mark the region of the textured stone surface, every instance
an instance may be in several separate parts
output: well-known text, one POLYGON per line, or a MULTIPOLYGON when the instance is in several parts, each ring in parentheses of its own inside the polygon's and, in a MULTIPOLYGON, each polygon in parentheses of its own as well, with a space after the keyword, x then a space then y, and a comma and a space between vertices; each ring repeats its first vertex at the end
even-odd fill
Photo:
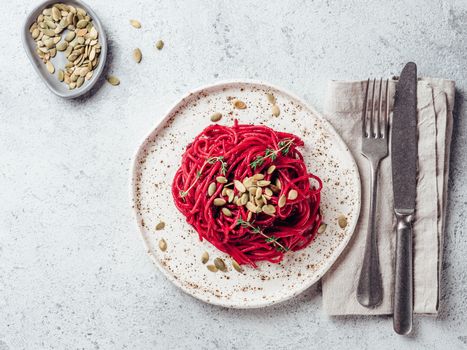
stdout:
POLYGON ((19 26, 37 1, 3 1, 0 16, 3 30, 0 34, 0 190, 2 201, 0 209, 0 349, 227 349, 272 349, 351 348, 410 349, 467 349, 467 238, 465 231, 467 196, 467 123, 465 116, 464 92, 467 81, 465 46, 467 21, 467 3, 463 1, 398 1, 386 2, 354 1, 325 2, 295 1, 112 1, 88 0, 100 16, 109 36, 111 48, 108 70, 122 79, 119 88, 104 84, 92 96, 73 101, 59 99, 46 89, 33 70, 21 46, 19 26), (352 317, 330 318, 322 313, 320 292, 316 286, 293 300, 271 308, 245 311, 223 309, 201 303, 179 291, 157 272, 146 255, 130 211, 128 183, 130 160, 139 142, 181 93, 201 85, 224 79, 237 78, 261 79, 290 89, 320 110, 327 79, 360 79, 370 75, 387 76, 398 73, 406 60, 416 60, 421 75, 456 79, 459 88, 452 154, 449 212, 445 248, 441 313, 438 318, 416 317, 414 336, 398 337, 392 331, 392 320, 385 317, 352 317), (144 60, 138 65, 132 61, 131 52, 136 47, 141 48, 144 60), (129 18, 140 19, 143 27, 138 31, 129 25, 129 18), (162 51, 154 50, 154 42, 161 37, 167 43, 162 51))

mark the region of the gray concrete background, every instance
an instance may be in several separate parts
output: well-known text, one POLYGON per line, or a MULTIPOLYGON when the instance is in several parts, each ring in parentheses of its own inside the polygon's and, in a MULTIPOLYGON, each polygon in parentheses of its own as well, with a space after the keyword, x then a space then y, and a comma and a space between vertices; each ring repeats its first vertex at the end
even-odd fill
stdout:
POLYGON ((466 54, 467 1, 415 1, 215 1, 87 0, 100 17, 107 31, 111 47, 108 70, 122 79, 119 88, 104 84, 89 97, 67 102, 53 95, 39 79, 27 59, 20 42, 21 23, 38 1, 2 1, 0 15, 0 199, 0 349, 310 349, 315 348, 334 349, 467 349, 467 239, 465 232, 467 193, 467 126, 463 93, 467 85, 466 54), (392 331, 392 320, 386 317, 351 317, 331 318, 323 314, 318 286, 314 286, 298 297, 281 305, 260 310, 229 310, 204 304, 182 293, 158 273, 146 255, 130 211, 128 184, 130 160, 140 141, 167 109, 183 93, 198 86, 224 79, 237 78, 262 79, 291 90, 321 111, 326 81, 330 79, 356 79, 397 74, 407 60, 417 61, 421 75, 455 79, 459 88, 453 144, 441 311, 438 318, 416 317, 414 336, 398 337, 392 331), (131 60, 131 51, 140 46, 144 60, 138 65, 131 60), (140 31, 127 24, 130 18, 140 19, 143 27, 140 31), (159 53, 152 45, 161 37, 167 46, 159 53))

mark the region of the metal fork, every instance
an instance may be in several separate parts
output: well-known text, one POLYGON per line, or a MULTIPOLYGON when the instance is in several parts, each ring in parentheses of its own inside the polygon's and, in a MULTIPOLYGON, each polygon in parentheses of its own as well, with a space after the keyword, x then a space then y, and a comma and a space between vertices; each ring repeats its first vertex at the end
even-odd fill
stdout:
POLYGON ((382 278, 381 276, 377 243, 377 233, 375 225, 376 200, 377 196, 377 180, 380 161, 388 156, 388 137, 389 105, 388 101, 389 93, 389 81, 385 80, 384 86, 381 78, 378 83, 375 78, 372 82, 368 78, 362 115, 362 155, 366 157, 370 164, 370 207, 365 252, 358 285, 357 290, 357 300, 362 306, 369 307, 375 307, 381 303, 383 296, 382 278))

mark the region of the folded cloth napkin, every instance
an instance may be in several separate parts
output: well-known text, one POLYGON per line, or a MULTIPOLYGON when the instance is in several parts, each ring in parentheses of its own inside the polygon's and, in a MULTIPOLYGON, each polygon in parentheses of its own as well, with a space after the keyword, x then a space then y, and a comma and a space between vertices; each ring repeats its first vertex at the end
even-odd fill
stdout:
MULTIPOLYGON (((361 154, 361 115, 367 81, 349 82, 331 81, 328 85, 325 107, 325 116, 337 130, 347 144, 354 156, 360 172, 362 190, 361 213, 354 234, 346 249, 322 280, 323 305, 326 312, 331 315, 364 314, 392 314, 394 277, 395 233, 395 220, 393 212, 392 173, 390 155, 382 161, 379 173, 376 223, 380 261, 383 282, 384 296, 381 305, 371 309, 361 306, 356 299, 356 291, 364 253, 367 231, 369 207, 369 163, 361 154)), ((436 314, 438 310, 440 271, 441 269, 449 160, 449 153, 452 129, 452 114, 455 91, 454 81, 438 79, 424 78, 419 80, 417 88, 418 136, 418 167, 416 211, 414 225, 414 313, 436 314)), ((397 81, 392 79, 389 85, 391 102, 393 98, 397 81)))

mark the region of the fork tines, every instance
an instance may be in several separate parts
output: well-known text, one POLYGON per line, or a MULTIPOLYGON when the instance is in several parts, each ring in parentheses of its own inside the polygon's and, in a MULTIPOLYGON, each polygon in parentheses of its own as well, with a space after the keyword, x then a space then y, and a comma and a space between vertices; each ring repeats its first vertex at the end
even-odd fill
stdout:
POLYGON ((362 116, 362 133, 363 137, 372 138, 387 138, 388 133, 389 99, 389 79, 384 80, 384 85, 382 77, 377 84, 376 78, 372 80, 368 79, 367 83, 362 116))

